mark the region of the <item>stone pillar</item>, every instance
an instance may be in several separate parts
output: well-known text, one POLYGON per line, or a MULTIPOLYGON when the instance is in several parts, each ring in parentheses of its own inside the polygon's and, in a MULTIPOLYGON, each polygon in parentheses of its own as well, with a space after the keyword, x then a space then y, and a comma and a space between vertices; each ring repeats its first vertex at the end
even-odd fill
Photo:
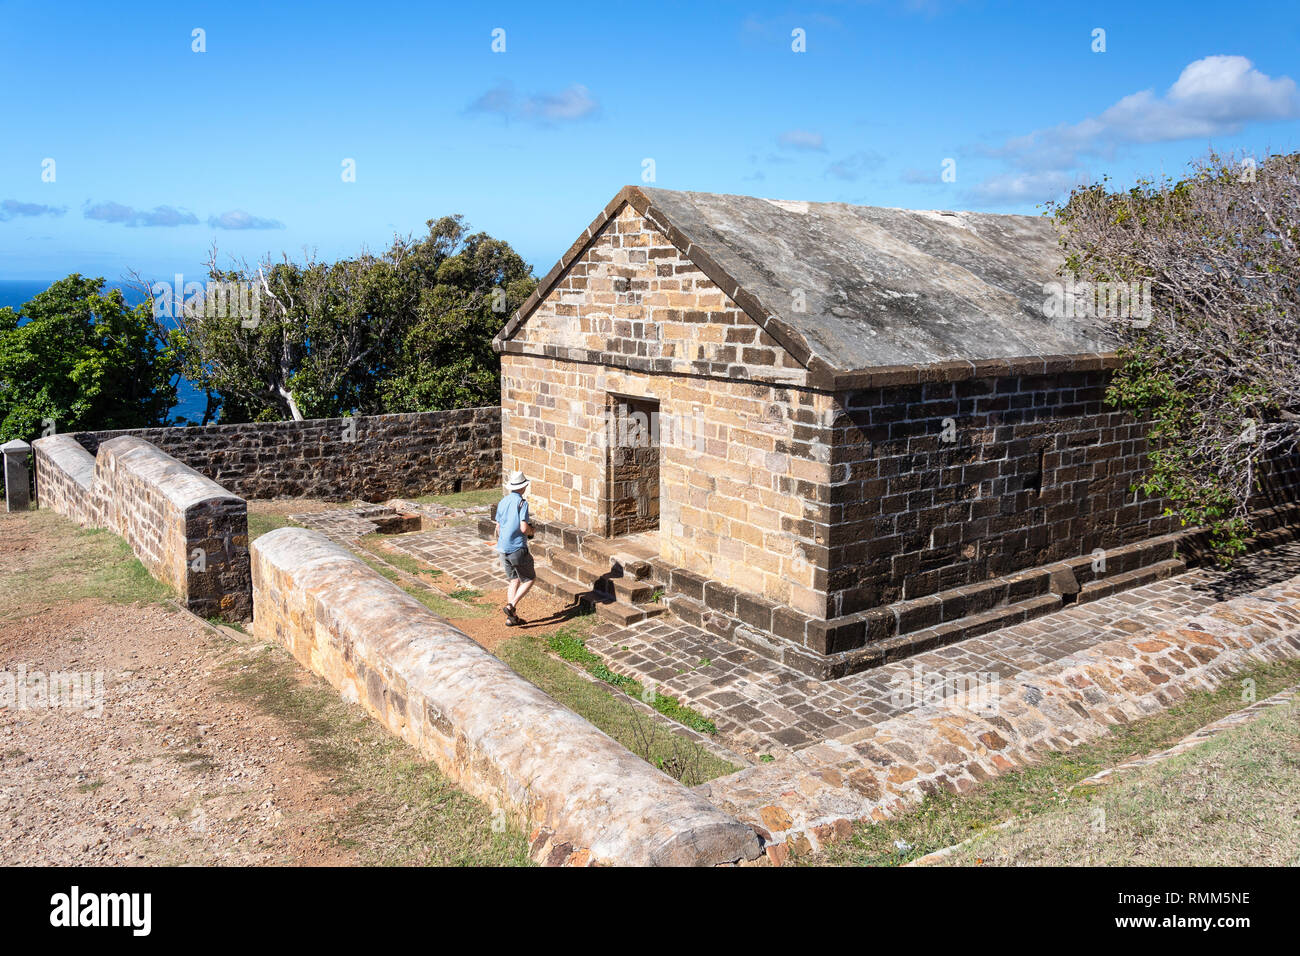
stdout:
POLYGON ((27 458, 32 446, 21 440, 15 439, 0 445, 0 450, 3 454, 6 507, 8 512, 25 511, 30 508, 30 481, 27 458))

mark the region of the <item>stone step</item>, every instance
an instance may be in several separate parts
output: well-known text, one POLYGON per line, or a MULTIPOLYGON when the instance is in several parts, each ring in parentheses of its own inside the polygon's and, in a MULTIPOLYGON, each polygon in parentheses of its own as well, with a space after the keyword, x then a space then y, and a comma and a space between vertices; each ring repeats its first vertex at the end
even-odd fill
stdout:
POLYGON ((596 605, 596 612, 598 617, 622 625, 631 624, 663 613, 667 609, 661 604, 629 604, 622 601, 615 600, 607 603, 600 603, 596 605))
POLYGON ((874 645, 883 655, 879 663, 887 663, 1026 621, 1060 609, 1063 605, 1059 594, 1045 594, 988 610, 934 626, 889 638, 874 645))
POLYGON ((616 541, 610 542, 596 536, 586 536, 580 545, 579 552, 584 559, 594 564, 608 567, 625 577, 640 580, 648 578, 651 572, 651 565, 646 561, 620 552, 616 541))
POLYGON ((619 600, 610 593, 592 589, 546 566, 538 566, 536 570, 537 588, 572 602, 580 602, 594 607, 598 616, 605 620, 624 625, 634 623, 663 613, 666 609, 663 605, 657 604, 638 605, 619 600))
POLYGON ((609 600, 607 595, 599 594, 546 566, 538 565, 535 569, 537 587, 546 592, 573 602, 584 601, 591 604, 600 599, 609 600))
POLYGON ((645 580, 627 577, 611 577, 603 580, 612 587, 614 595, 620 600, 633 604, 649 603, 656 590, 652 584, 645 580))
POLYGON ((1076 599, 1080 603, 1099 599, 1126 590, 1182 573, 1186 570, 1186 561, 1180 558, 1173 558, 1124 572, 1110 575, 1083 584, 1076 599))
POLYGON ((584 585, 608 592, 612 589, 606 583, 610 577, 609 567, 595 564, 561 549, 553 548, 547 556, 547 560, 556 571, 584 585))

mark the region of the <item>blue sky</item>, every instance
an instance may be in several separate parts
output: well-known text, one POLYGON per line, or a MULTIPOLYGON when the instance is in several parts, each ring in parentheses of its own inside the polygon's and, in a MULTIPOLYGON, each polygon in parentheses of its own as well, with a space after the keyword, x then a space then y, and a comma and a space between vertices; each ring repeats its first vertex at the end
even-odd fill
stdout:
POLYGON ((907 207, 1027 212, 1081 179, 1179 171, 1210 146, 1256 154, 1300 149, 1300 4, 1236 2, 1012 3, 947 0, 885 0, 804 5, 658 2, 653 4, 421 3, 75 3, 0 0, 0 278, 53 278, 75 271, 118 279, 134 268, 150 277, 201 278, 208 247, 248 259, 312 249, 328 259, 386 247, 394 234, 420 233, 427 218, 462 212, 473 227, 507 239, 542 275, 622 184, 642 181, 645 160, 652 159, 657 187, 907 207), (793 51, 793 30, 804 31, 806 52, 793 51), (194 52, 193 30, 202 29, 206 52, 194 52), (504 30, 505 52, 491 49, 497 28, 504 30), (347 159, 355 160, 355 182, 341 177, 347 159), (1093 52, 1097 28, 1105 31, 1105 52, 1093 52), (955 181, 940 178, 950 158, 955 181))

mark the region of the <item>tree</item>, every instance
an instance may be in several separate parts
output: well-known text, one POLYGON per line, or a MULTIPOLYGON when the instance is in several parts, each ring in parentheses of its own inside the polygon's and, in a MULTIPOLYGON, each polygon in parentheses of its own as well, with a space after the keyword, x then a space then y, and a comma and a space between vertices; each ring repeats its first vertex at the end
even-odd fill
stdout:
POLYGON ((469 235, 460 216, 428 221, 428 235, 418 241, 398 238, 386 252, 327 264, 309 256, 303 263, 262 261, 257 268, 218 269, 214 252, 209 264, 210 279, 217 283, 251 283, 258 299, 257 318, 206 307, 204 301, 190 302, 180 316, 187 376, 221 400, 221 421, 319 417, 472 406, 496 400, 500 370, 490 345, 493 335, 536 285, 529 268, 507 243, 481 233, 469 235))
POLYGON ((148 304, 130 307, 119 290, 104 291, 105 280, 74 274, 56 282, 21 307, 21 314, 10 308, 0 309, 0 440, 19 438, 29 441, 55 430, 61 432, 89 429, 117 429, 163 425, 177 398, 173 376, 179 372, 178 355, 154 322, 148 304))
POLYGON ((1124 361, 1107 392, 1110 402, 1152 422, 1149 467, 1140 489, 1169 499, 1184 524, 1208 527, 1212 546, 1225 561, 1241 551, 1251 527, 1251 499, 1289 480, 1300 445, 1300 286, 1300 154, 1271 156, 1258 163, 1212 154, 1195 164, 1186 180, 1143 180, 1129 190, 1112 192, 1105 182, 1076 189, 1065 203, 1050 210, 1062 227, 1065 273, 1088 282, 1150 282, 1152 308, 1148 321, 1116 316, 1109 323, 1124 361))
POLYGON ((480 406, 499 402, 500 367, 491 342, 508 318, 538 285, 527 265, 507 243, 480 233, 466 237, 459 216, 428 223, 431 236, 412 250, 411 266, 420 278, 418 303, 413 322, 406 334, 393 376, 384 382, 380 391, 385 409, 399 411, 480 406))

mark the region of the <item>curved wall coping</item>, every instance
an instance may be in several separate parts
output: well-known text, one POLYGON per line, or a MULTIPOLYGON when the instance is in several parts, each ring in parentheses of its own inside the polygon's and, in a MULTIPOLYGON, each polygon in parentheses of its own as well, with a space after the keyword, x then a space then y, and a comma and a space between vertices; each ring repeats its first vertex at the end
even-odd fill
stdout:
POLYGON ((37 452, 48 456, 60 471, 88 491, 92 490, 94 481, 95 456, 91 454, 70 434, 56 434, 35 440, 32 448, 37 452))
POLYGON ((117 462, 116 468, 129 470, 133 475, 157 488, 173 505, 182 510, 215 499, 235 501, 241 500, 220 485, 177 460, 141 438, 127 435, 109 439, 99 446, 99 458, 117 462))
POLYGON ((760 848, 756 833, 672 778, 655 769, 582 718, 569 711, 468 637, 322 534, 301 528, 282 528, 263 535, 253 544, 254 632, 259 638, 276 640, 341 690, 345 698, 358 700, 472 794, 503 805, 519 819, 554 832, 552 844, 586 852, 594 862, 636 865, 709 865, 756 858, 760 848))

